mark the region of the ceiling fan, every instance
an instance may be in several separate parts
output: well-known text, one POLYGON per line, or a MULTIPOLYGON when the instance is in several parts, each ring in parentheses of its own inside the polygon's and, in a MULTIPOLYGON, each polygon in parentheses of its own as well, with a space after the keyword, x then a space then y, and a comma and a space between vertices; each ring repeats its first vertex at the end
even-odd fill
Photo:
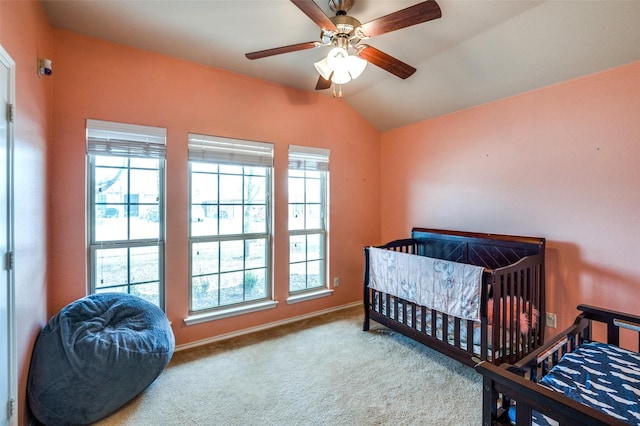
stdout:
POLYGON ((326 46, 333 47, 326 58, 316 63, 315 66, 320 75, 315 90, 329 89, 332 84, 343 84, 360 75, 367 62, 371 63, 403 79, 407 78, 415 72, 415 68, 367 44, 360 44, 362 40, 439 18, 442 14, 439 6, 435 0, 428 0, 362 24, 355 18, 347 14, 355 0, 329 0, 329 8, 337 14, 330 19, 313 0, 290 0, 321 29, 320 40, 307 42, 248 53, 244 56, 252 60, 287 53, 326 46), (350 50, 356 54, 349 55, 350 50))

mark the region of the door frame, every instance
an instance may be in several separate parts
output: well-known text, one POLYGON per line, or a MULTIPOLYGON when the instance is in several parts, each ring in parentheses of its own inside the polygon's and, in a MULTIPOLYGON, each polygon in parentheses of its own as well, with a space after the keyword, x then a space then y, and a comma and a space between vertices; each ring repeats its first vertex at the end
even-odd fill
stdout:
MULTIPOLYGON (((10 117, 0 117, 0 119, 7 120, 7 222, 7 249, 9 253, 14 253, 15 246, 14 235, 14 163, 15 121, 14 117, 15 113, 15 62, 0 44, 0 66, 7 68, 8 86, 7 100, 14 110, 10 117)), ((8 419, 8 425, 18 425, 18 383, 17 350, 17 328, 15 302, 15 268, 12 254, 11 259, 11 265, 7 265, 9 258, 4 259, 4 274, 6 271, 8 288, 7 301, 8 317, 7 332, 8 344, 7 351, 9 368, 8 375, 8 399, 7 404, 11 404, 11 411, 7 406, 7 413, 11 413, 8 419)))

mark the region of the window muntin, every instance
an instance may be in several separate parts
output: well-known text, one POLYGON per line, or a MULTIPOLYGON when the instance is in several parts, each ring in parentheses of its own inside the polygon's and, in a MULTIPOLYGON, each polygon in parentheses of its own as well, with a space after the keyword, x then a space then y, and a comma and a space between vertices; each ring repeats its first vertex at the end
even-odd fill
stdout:
POLYGON ((89 293, 99 293, 113 291, 134 294, 164 308, 164 227, 163 223, 164 187, 164 129, 92 120, 87 120, 88 181, 89 267, 89 293))
POLYGON ((271 198, 272 144, 232 140, 208 136, 189 134, 190 182, 190 312, 198 312, 267 299, 271 296, 270 286, 271 232, 270 226, 271 198), (251 158, 251 152, 255 146, 260 159, 251 158), (237 148, 242 155, 234 157, 232 153, 237 148))
POLYGON ((289 230, 289 292, 294 293, 326 287, 326 249, 327 187, 328 151, 316 148, 289 146, 288 196, 289 200, 288 216, 289 230))

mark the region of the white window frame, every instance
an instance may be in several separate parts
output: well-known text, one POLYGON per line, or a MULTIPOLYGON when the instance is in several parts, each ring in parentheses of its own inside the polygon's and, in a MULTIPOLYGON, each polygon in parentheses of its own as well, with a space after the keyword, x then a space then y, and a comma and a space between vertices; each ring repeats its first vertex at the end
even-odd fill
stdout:
MULTIPOLYGON (((165 197, 164 193, 165 177, 164 165, 166 156, 166 128, 146 126, 97 120, 87 119, 86 125, 87 131, 87 197, 88 251, 87 255, 88 263, 88 294, 94 294, 100 290, 96 282, 98 270, 96 251, 104 249, 124 249, 129 250, 144 247, 157 247, 158 253, 158 306, 165 311, 166 306, 165 287, 165 272, 164 223, 165 197), (158 237, 145 239, 127 239, 103 241, 96 239, 96 209, 95 188, 95 156, 113 156, 125 158, 129 161, 134 158, 158 159, 158 237)), ((131 283, 131 274, 127 272, 127 281, 120 286, 126 286, 128 294, 135 283, 131 283)), ((132 167, 128 162, 127 173, 131 173, 132 167)), ((130 206, 131 202, 127 197, 126 205, 130 206)))
MULTIPOLYGON (((309 259, 305 252, 305 261, 293 261, 289 257, 289 280, 288 287, 289 295, 287 300, 289 304, 327 296, 333 293, 329 283, 328 235, 329 179, 329 157, 331 152, 327 149, 294 145, 289 145, 288 158, 289 170, 303 171, 305 175, 307 171, 316 173, 320 172, 321 223, 319 228, 307 228, 305 223, 304 229, 288 229, 289 249, 291 251, 291 239, 302 236, 319 235, 321 240, 321 257, 322 263, 320 285, 300 289, 292 290, 291 275, 291 264, 306 264, 317 259, 309 259)), ((292 201, 288 199, 288 212, 291 208, 292 201)), ((309 275, 305 275, 305 282, 308 282, 309 275)), ((301 204, 307 205, 305 192, 305 201, 301 204)), ((292 178, 288 173, 288 180, 292 178)), ((306 176, 302 178, 306 181, 306 176)))
MULTIPOLYGON (((242 140, 223 137, 189 133, 189 278, 189 314, 185 321, 187 325, 194 324, 260 310, 273 308, 278 304, 273 299, 272 276, 273 272, 272 259, 272 192, 273 158, 274 146, 270 143, 242 140), (192 201, 192 183, 194 163, 205 163, 221 166, 230 165, 246 167, 266 167, 266 183, 265 214, 266 227, 265 232, 254 233, 243 230, 238 234, 221 234, 198 236, 192 234, 192 215, 194 207, 192 201), (264 239, 265 247, 266 279, 264 291, 266 295, 258 299, 250 299, 230 304, 223 304, 195 310, 193 304, 193 253, 195 244, 214 242, 243 241, 252 239, 264 239)), ((242 196, 242 203, 238 204, 244 210, 247 201, 242 196)), ((213 208, 219 209, 220 205, 219 199, 213 208)), ((242 272, 251 270, 242 266, 242 272)), ((243 181, 243 193, 245 188, 243 181)), ((219 177, 221 172, 217 172, 219 177)))

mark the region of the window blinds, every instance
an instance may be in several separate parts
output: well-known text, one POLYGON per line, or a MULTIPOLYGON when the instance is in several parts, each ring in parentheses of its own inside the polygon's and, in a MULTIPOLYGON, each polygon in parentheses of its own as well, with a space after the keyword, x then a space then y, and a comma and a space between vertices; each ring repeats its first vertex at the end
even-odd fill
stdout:
POLYGON ((151 158, 164 159, 166 155, 166 129, 162 128, 105 121, 87 119, 87 153, 94 155, 104 155, 151 158))
POLYGON ((329 155, 330 151, 327 149, 290 145, 289 148, 289 169, 297 170, 329 171, 329 155))
POLYGON ((248 166, 258 166, 273 167, 273 144, 269 143, 249 141, 189 133, 188 152, 189 161, 208 162, 248 166))

